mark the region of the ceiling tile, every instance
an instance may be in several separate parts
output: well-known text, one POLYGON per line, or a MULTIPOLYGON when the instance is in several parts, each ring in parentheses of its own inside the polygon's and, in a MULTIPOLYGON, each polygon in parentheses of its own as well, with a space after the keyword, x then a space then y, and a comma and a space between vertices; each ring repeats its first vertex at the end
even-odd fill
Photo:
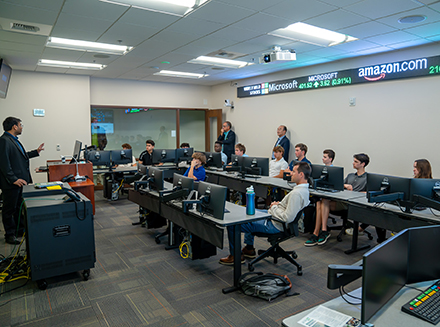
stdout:
POLYGON ((395 15, 391 15, 387 17, 376 20, 379 22, 393 27, 399 29, 405 29, 414 27, 426 24, 434 23, 435 22, 440 21, 440 13, 436 11, 426 7, 423 7, 403 12, 395 15), (405 17, 413 15, 422 15, 428 18, 422 22, 414 24, 403 24, 398 22, 399 19, 405 17))
POLYGON ((338 30, 338 32, 342 33, 361 39, 394 31, 397 30, 394 28, 375 21, 371 21, 365 23, 338 30))
POLYGON ((118 40, 122 40, 121 44, 132 46, 136 46, 160 31, 159 29, 154 28, 146 26, 123 23, 118 21, 96 41, 107 43, 118 44, 118 40))
POLYGON ((56 37, 64 38, 81 40, 90 41, 97 41, 102 34, 102 31, 90 31, 79 29, 75 29, 67 27, 62 28, 57 25, 53 28, 51 35, 51 36, 56 37))
POLYGON ((79 60, 84 53, 83 51, 78 51, 62 49, 50 48, 45 48, 42 54, 41 55, 41 59, 59 60, 66 61, 75 61, 79 60))
POLYGON ((401 31, 395 31, 397 32, 393 32, 376 36, 368 38, 365 40, 372 42, 382 45, 387 45, 409 41, 417 39, 418 37, 414 35, 401 31))
POLYGON ((364 0, 364 1, 356 3, 352 5, 346 6, 345 9, 358 14, 372 19, 376 19, 394 14, 397 12, 402 12, 422 6, 414 1, 390 0, 382 1, 384 0, 364 0))
POLYGON ((394 49, 400 49, 410 47, 417 46, 429 43, 433 42, 432 41, 427 39, 419 38, 419 39, 407 41, 405 42, 397 43, 390 45, 388 45, 389 48, 394 49))
POLYGON ((119 20, 119 22, 137 25, 147 26, 155 28, 160 30, 181 19, 180 17, 175 16, 136 8, 130 8, 119 20))
POLYGON ((332 5, 326 4, 322 2, 314 0, 309 0, 305 1, 301 0, 287 0, 278 5, 262 11, 263 12, 288 19, 291 23, 303 21, 323 14, 338 9, 338 8, 332 5))
POLYGON ((222 29, 209 35, 208 37, 211 37, 227 39, 232 40, 237 42, 241 42, 258 36, 261 35, 261 32, 234 27, 236 25, 232 25, 230 26, 222 29))
POLYGON ((405 29, 405 32, 407 32, 420 37, 431 37, 439 34, 440 28, 440 22, 435 22, 437 23, 428 24, 416 27, 405 29))
POLYGON ((5 41, 7 41, 15 43, 19 43, 35 45, 43 46, 46 44, 48 37, 46 36, 36 35, 32 35, 24 33, 19 33, 7 31, 0 30, 0 40, 5 41))
POLYGON ((222 23, 209 21, 202 19, 193 18, 192 15, 188 17, 180 20, 171 25, 167 30, 187 33, 189 34, 203 36, 209 34, 226 26, 226 24, 222 23))
POLYGON ((202 19, 215 22, 222 23, 227 25, 231 24, 256 13, 256 11, 243 8, 232 5, 227 4, 218 2, 211 2, 189 14, 189 17, 202 19))
POLYGON ((86 30, 86 31, 103 33, 112 25, 112 21, 109 20, 95 19, 92 20, 86 17, 82 16, 74 15, 63 13, 61 13, 57 21, 56 28, 67 29, 73 29, 86 30))
POLYGON ((32 3, 28 1, 24 1, 28 5, 24 5, 2 1, 0 1, 0 17, 10 18, 31 23, 44 24, 49 25, 53 25, 57 19, 58 11, 55 6, 54 10, 43 9, 36 7, 32 6, 32 3))
POLYGON ((120 17, 126 10, 127 12, 128 7, 118 5, 104 2, 100 1, 80 0, 66 0, 62 10, 63 14, 64 13, 96 19, 109 20, 114 21, 120 17))
POLYGON ((284 0, 273 0, 269 1, 265 0, 239 0, 241 1, 233 0, 215 0, 216 2, 220 2, 239 6, 245 8, 257 11, 261 11, 262 10, 273 6, 281 2, 286 1, 284 0))
POLYGON ((340 9, 303 21, 308 24, 335 31, 339 29, 363 23, 368 21, 368 18, 359 15, 340 9))
POLYGON ((257 31, 263 33, 268 33, 277 29, 285 27, 289 25, 294 21, 278 17, 274 15, 263 13, 257 13, 238 22, 232 25, 232 26, 253 31, 257 31))

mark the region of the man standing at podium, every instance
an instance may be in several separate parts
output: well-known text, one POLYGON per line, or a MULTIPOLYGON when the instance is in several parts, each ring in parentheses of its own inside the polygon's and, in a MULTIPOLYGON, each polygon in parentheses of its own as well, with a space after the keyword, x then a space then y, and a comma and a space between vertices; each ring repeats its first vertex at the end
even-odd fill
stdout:
POLYGON ((32 181, 29 165, 29 159, 38 156, 41 151, 44 150, 44 143, 39 146, 38 149, 27 152, 18 139, 18 135, 22 134, 23 125, 20 119, 12 117, 8 117, 3 122, 4 133, 0 138, 0 187, 2 191, 3 206, 2 213, 2 220, 5 231, 5 242, 11 244, 20 244, 18 237, 22 237, 24 230, 24 217, 20 216, 20 208, 23 201, 22 194, 23 186, 33 182, 32 181))

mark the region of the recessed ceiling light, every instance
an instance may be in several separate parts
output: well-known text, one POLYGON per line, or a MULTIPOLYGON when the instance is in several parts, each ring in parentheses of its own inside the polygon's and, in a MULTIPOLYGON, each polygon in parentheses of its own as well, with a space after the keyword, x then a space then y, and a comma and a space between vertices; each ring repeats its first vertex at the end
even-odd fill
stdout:
POLYGON ((304 42, 314 44, 321 46, 332 46, 357 40, 357 38, 347 35, 336 32, 300 22, 289 25, 288 27, 275 30, 267 34, 280 37, 304 42))
POLYGON ((93 52, 111 54, 120 55, 124 55, 133 49, 133 47, 123 45, 105 44, 107 43, 92 42, 79 40, 69 39, 54 37, 49 37, 49 38, 46 44, 47 47, 57 48, 64 49, 80 51, 93 52))
POLYGON ((249 63, 244 61, 232 60, 228 59, 220 58, 205 56, 202 56, 198 57, 187 62, 189 63, 198 64, 211 65, 220 67, 231 68, 240 68, 244 67, 248 65, 252 65, 254 63, 249 63))
POLYGON ((38 63, 39 66, 55 67, 60 68, 78 69, 95 70, 100 70, 105 69, 106 65, 91 63, 83 63, 75 62, 61 61, 44 59, 40 59, 38 63))
POLYGON ((168 76, 173 77, 177 77, 188 78, 197 79, 209 76, 208 74, 203 74, 191 73, 175 71, 163 70, 153 74, 155 75, 168 76))
POLYGON ((403 17, 398 20, 399 23, 404 24, 413 24, 421 22, 425 20, 426 20, 427 17, 423 15, 413 15, 409 16, 403 17))

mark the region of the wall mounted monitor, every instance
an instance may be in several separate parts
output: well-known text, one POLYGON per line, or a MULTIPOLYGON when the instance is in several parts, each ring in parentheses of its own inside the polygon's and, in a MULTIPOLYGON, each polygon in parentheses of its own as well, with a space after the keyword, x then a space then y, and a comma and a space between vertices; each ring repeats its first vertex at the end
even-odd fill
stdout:
POLYGON ((12 70, 10 66, 6 64, 5 60, 4 59, 0 59, 0 98, 6 98, 9 86, 10 80, 12 74, 12 70))

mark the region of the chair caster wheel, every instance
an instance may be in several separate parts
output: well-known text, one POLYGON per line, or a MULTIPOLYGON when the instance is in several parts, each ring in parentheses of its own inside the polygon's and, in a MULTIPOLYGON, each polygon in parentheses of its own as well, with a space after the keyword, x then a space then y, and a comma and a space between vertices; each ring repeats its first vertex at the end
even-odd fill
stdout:
POLYGON ((39 280, 37 281, 37 285, 40 290, 44 290, 46 289, 48 285, 46 280, 42 279, 44 280, 39 280))
POLYGON ((299 276, 302 276, 303 274, 302 270, 300 268, 297 272, 298 277, 299 276))
POLYGON ((84 270, 82 276, 83 274, 83 278, 85 282, 86 281, 89 279, 90 275, 90 269, 86 269, 88 270, 84 270))
POLYGON ((337 240, 338 242, 342 242, 342 238, 339 236, 338 235, 337 240))
POLYGON ((252 272, 256 269, 252 266, 254 265, 248 264, 248 269, 251 273, 252 272))
POLYGON ((161 242, 160 238, 155 238, 155 240, 156 244, 160 244, 161 242))
POLYGON ((297 259, 298 257, 299 256, 295 253, 291 253, 293 254, 291 255, 293 259, 297 259))

